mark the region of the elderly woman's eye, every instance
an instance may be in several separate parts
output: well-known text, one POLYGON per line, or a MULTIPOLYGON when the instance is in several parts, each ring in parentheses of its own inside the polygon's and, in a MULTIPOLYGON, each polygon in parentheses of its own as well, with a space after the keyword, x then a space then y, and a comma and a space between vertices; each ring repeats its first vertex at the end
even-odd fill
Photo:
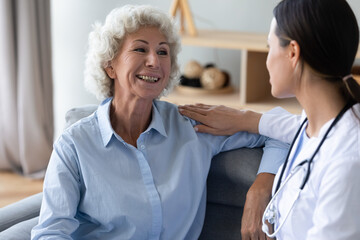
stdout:
POLYGON ((133 50, 136 52, 145 52, 145 49, 143 48, 137 48, 133 50))
POLYGON ((159 52, 158 50, 158 55, 168 55, 168 51, 164 50, 160 50, 159 52))

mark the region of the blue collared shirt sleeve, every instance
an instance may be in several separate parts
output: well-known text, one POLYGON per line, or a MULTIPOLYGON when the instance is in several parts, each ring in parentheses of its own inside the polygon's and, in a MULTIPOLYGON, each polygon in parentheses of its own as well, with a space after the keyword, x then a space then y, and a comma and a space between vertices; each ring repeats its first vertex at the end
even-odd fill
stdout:
MULTIPOLYGON (((219 152, 226 151, 238 148, 250 148, 263 147, 263 154, 261 162, 258 170, 258 174, 264 172, 269 173, 276 174, 280 166, 285 160, 289 147, 289 145, 280 141, 263 136, 262 135, 245 132, 239 132, 231 136, 214 136, 209 134, 205 134, 206 138, 212 144, 210 148, 214 151, 214 155, 219 152)), ((192 125, 200 124, 194 121, 192 125)))
POLYGON ((269 173, 276 174, 279 168, 283 162, 284 162, 289 149, 289 144, 273 139, 269 138, 266 138, 265 142, 265 146, 263 149, 263 154, 259 168, 257 174, 262 173, 269 173))
POLYGON ((257 174, 262 173, 269 173, 276 174, 280 166, 285 160, 289 147, 289 145, 280 141, 257 134, 254 134, 246 132, 240 132, 230 137, 224 147, 225 150, 228 150, 229 147, 234 148, 232 139, 235 139, 235 144, 236 142, 238 148, 242 147, 251 148, 259 147, 263 147, 263 153, 260 165, 257 174))
POLYGON ((78 228, 79 223, 75 216, 77 212, 77 208, 80 197, 80 183, 78 167, 76 163, 75 156, 70 144, 62 137, 54 145, 54 149, 51 156, 45 180, 48 184, 44 184, 43 197, 40 215, 39 224, 32 229, 32 240, 43 239, 53 239, 46 235, 50 234, 57 239, 70 239, 71 234, 78 228), (55 198, 52 196, 58 196, 55 198))

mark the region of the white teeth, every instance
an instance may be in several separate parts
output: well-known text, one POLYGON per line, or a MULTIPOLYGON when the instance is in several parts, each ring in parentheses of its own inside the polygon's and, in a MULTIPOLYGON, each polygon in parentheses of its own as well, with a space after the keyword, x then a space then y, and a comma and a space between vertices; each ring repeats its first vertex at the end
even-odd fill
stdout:
POLYGON ((158 78, 149 76, 139 75, 138 76, 139 78, 147 82, 153 82, 151 83, 156 82, 160 79, 158 78))

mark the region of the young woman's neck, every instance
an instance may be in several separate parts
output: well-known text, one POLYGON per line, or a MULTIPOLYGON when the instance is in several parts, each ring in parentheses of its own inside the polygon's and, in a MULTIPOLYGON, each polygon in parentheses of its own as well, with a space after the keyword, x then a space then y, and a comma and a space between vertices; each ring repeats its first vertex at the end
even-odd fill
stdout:
POLYGON ((317 137, 323 125, 330 120, 336 117, 341 110, 345 105, 345 101, 336 85, 318 77, 313 75, 308 71, 304 71, 302 79, 296 96, 301 105, 304 109, 307 115, 308 119, 308 126, 306 132, 309 137, 317 137))

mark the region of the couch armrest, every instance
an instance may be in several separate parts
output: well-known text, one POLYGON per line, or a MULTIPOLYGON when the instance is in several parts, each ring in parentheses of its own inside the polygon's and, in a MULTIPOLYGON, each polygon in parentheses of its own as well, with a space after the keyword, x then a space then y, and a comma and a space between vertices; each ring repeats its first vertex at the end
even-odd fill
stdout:
POLYGON ((261 159, 263 153, 262 148, 256 148, 252 149, 246 148, 238 149, 220 153, 213 158, 212 161, 207 182, 207 202, 238 207, 243 207, 246 199, 246 195, 248 190, 256 178, 257 172, 261 159))
POLYGON ((0 209, 0 232, 11 227, 16 224, 33 218, 39 216, 42 198, 42 193, 38 193, 14 203, 4 207, 0 209))
POLYGON ((255 179, 262 155, 262 148, 256 148, 254 149, 243 148, 220 153, 212 159, 209 175, 207 181, 207 204, 204 225, 199 240, 212 240, 225 239, 230 240, 241 239, 241 221, 247 192, 255 179))

